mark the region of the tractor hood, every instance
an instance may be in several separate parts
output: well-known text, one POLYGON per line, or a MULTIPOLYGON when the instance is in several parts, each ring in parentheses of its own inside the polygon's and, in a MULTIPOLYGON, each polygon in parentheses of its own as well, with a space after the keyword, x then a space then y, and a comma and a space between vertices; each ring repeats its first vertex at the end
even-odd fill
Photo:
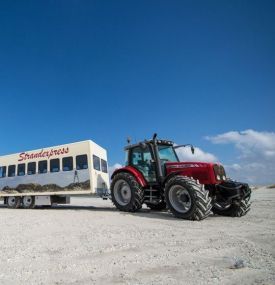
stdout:
POLYGON ((165 164, 166 168, 166 174, 168 175, 174 172, 176 172, 180 174, 185 176, 192 177, 197 180, 202 184, 217 184, 222 182, 227 179, 226 178, 225 170, 224 170, 223 166, 217 163, 194 162, 169 162, 165 164))

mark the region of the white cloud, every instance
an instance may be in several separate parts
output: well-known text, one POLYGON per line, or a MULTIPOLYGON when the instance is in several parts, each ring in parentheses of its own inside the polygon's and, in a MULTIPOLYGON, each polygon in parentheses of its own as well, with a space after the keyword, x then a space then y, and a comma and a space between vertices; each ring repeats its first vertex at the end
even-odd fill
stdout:
POLYGON ((228 169, 235 170, 233 171, 238 171, 242 169, 241 165, 240 165, 236 163, 235 164, 229 165, 224 165, 224 167, 226 167, 228 169))
POLYGON ((198 161, 205 162, 217 162, 218 160, 216 156, 210 153, 205 152, 196 146, 195 149, 194 156, 192 153, 189 147, 184 147, 176 149, 177 154, 178 154, 180 161, 195 161, 200 162, 198 161))
POLYGON ((239 132, 235 131, 231 131, 226 133, 211 137, 207 137, 207 139, 216 144, 234 144, 236 148, 240 150, 242 157, 250 157, 254 154, 260 154, 267 158, 271 158, 275 157, 275 132, 259 132, 249 129, 251 130, 247 130, 239 132))
POLYGON ((109 173, 110 178, 111 176, 115 170, 122 167, 122 165, 118 163, 116 163, 112 166, 109 166, 109 172, 108 170, 109 173))
POLYGON ((206 138, 215 144, 232 144, 239 152, 239 157, 236 158, 236 163, 229 165, 225 165, 226 169, 232 178, 247 181, 254 184, 265 184, 274 183, 275 179, 275 132, 259 132, 251 129, 239 132, 232 131, 206 138))

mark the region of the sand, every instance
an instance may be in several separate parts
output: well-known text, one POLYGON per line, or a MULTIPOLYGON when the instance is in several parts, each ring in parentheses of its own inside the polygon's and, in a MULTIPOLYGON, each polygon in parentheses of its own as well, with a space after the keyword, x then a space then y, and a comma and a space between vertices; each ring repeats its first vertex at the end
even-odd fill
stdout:
POLYGON ((141 212, 135 214, 119 212, 112 206, 111 202, 93 198, 73 198, 70 206, 59 206, 51 209, 15 210, 0 206, 0 242, 1 246, 0 275, 0 284, 139 284, 275 284, 275 189, 261 188, 253 192, 253 201, 252 210, 243 218, 234 218, 211 216, 202 222, 194 222, 175 219, 167 212, 153 212, 144 207, 141 212))

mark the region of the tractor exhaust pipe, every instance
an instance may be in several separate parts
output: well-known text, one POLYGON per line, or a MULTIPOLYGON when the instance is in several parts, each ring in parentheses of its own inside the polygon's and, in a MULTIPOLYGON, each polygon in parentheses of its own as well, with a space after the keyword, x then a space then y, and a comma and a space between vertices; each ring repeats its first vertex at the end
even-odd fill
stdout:
POLYGON ((161 162, 159 156, 157 141, 157 133, 154 133, 152 141, 153 143, 153 150, 155 159, 156 171, 158 179, 160 184, 162 184, 164 179, 162 171, 161 162))

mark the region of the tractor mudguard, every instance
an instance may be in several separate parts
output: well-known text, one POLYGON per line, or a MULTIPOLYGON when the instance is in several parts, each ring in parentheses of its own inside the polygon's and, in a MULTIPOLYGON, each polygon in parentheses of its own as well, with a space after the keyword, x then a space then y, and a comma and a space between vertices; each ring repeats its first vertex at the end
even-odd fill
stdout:
POLYGON ((111 177, 111 180, 117 174, 122 172, 126 172, 132 174, 140 185, 143 187, 144 187, 148 184, 147 183, 141 172, 139 171, 135 168, 131 166, 127 166, 115 170, 111 177))
POLYGON ((173 177, 181 174, 181 172, 179 171, 174 171, 176 172, 172 172, 168 174, 165 178, 163 182, 163 185, 165 185, 167 181, 171 179, 173 177))
POLYGON ((228 180, 227 181, 223 181, 222 183, 216 185, 218 193, 225 199, 227 200, 238 199, 245 199, 251 195, 251 190, 248 185, 249 184, 237 182, 234 181, 228 180))

